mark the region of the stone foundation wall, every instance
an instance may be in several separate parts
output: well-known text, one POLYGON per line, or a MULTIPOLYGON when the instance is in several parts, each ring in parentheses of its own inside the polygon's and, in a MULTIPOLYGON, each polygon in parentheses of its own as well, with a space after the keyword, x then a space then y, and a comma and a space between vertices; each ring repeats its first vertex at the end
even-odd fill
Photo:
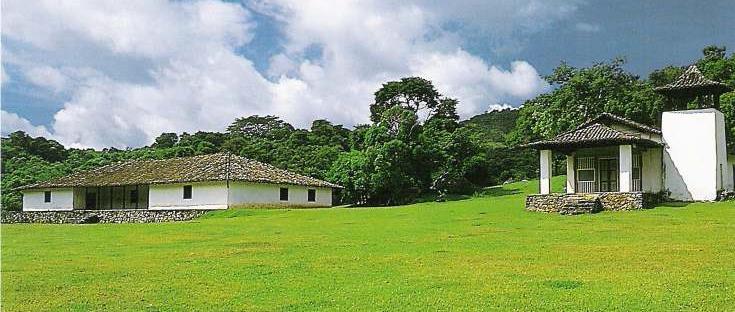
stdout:
POLYGON ((735 200, 735 191, 730 191, 722 190, 718 192, 717 200, 720 201, 724 201, 735 200))
POLYGON ((207 210, 75 210, 71 211, 2 211, 0 222, 4 224, 13 223, 55 223, 57 224, 66 223, 147 223, 181 221, 185 221, 194 219, 208 212, 207 210))
POLYGON ((618 211, 623 210, 632 210, 643 209, 645 206, 643 193, 638 192, 632 193, 624 192, 611 192, 609 193, 602 193, 598 194, 598 199, 600 203, 604 210, 618 211))
POLYGON ((605 210, 617 211, 624 210, 634 210, 648 208, 660 201, 661 194, 650 194, 638 192, 611 192, 607 193, 575 194, 554 193, 541 195, 541 194, 528 195, 526 199, 526 210, 532 211, 551 212, 569 215, 587 213, 593 213, 605 210))

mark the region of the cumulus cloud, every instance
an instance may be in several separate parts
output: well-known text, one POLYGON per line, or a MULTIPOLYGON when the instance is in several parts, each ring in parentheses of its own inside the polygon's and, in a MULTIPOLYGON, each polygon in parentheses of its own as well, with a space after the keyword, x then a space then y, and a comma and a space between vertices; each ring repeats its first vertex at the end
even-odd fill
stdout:
POLYGON ((29 82, 38 86, 47 88, 55 92, 60 92, 65 89, 69 79, 57 69, 49 66, 36 66, 38 67, 33 67, 24 72, 26 78, 29 82))
POLYGON ((500 111, 508 109, 509 109, 513 110, 518 108, 506 103, 497 103, 495 104, 491 104, 485 112, 500 111))
POLYGON ((45 127, 41 126, 35 126, 30 122, 14 113, 3 111, 5 110, 0 110, 0 123, 3 125, 0 127, 2 130, 2 135, 5 136, 12 132, 17 131, 23 131, 27 133, 32 136, 43 136, 48 138, 52 136, 45 127))
POLYGON ((451 21, 462 21, 465 25, 501 38, 521 32, 534 32, 572 13, 578 4, 575 0, 553 2, 532 0, 450 4, 439 1, 417 1, 398 4, 385 1, 311 1, 277 0, 240 4, 209 0, 190 2, 156 0, 65 2, 46 0, 34 2, 11 0, 3 3, 2 35, 10 44, 3 44, 3 54, 13 55, 12 63, 29 83, 57 94, 64 105, 55 115, 49 130, 34 125, 13 113, 3 112, 4 129, 27 129, 51 135, 66 145, 79 147, 136 146, 150 143, 160 132, 210 130, 221 130, 236 117, 253 114, 275 114, 298 126, 305 127, 312 119, 325 118, 348 125, 367 122, 373 93, 385 81, 416 75, 431 79, 443 94, 460 99, 459 113, 464 117, 485 111, 492 102, 527 99, 545 90, 547 86, 530 63, 521 60, 504 66, 492 63, 462 48, 463 39, 455 32, 441 27, 451 21), (238 51, 251 43, 258 30, 252 11, 274 20, 281 31, 281 45, 262 73, 238 51), (492 18, 480 16, 478 12, 491 14, 492 18))
POLYGON ((527 98, 545 90, 546 84, 531 65, 524 61, 514 62, 509 71, 491 64, 461 48, 461 41, 456 34, 436 27, 449 18, 460 18, 439 16, 441 6, 431 3, 410 3, 400 6, 377 2, 361 2, 357 5, 347 1, 325 2, 302 2, 285 0, 270 2, 271 6, 259 9, 283 22, 287 42, 285 52, 272 58, 269 75, 281 77, 278 93, 286 94, 299 93, 304 97, 281 96, 276 100, 277 106, 287 108, 285 112, 300 116, 290 116, 291 120, 309 120, 315 117, 330 117, 348 123, 367 122, 369 105, 373 93, 384 81, 410 75, 416 75, 432 80, 443 94, 460 99, 458 110, 462 117, 467 117, 485 110, 489 103, 508 98, 527 98), (321 113, 332 111, 331 116, 321 116, 298 110, 303 105, 317 107, 321 113), (306 56, 306 52, 315 46, 320 47, 320 57, 315 60, 306 56))

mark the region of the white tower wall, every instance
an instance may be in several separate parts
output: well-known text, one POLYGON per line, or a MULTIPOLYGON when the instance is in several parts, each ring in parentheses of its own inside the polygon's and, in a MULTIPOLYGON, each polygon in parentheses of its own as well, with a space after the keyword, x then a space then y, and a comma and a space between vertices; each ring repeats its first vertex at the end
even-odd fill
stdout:
POLYGON ((717 192, 727 186, 726 179, 731 177, 727 169, 727 161, 724 119, 723 114, 715 109, 701 109, 695 110, 665 112, 662 116, 662 124, 663 140, 666 144, 664 152, 665 179, 665 187, 670 193, 671 199, 689 201, 708 201, 717 199, 717 192))

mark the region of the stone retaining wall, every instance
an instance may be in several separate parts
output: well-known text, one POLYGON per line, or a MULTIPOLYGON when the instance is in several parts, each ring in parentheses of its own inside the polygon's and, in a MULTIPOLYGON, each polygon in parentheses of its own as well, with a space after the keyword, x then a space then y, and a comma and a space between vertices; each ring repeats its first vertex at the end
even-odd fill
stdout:
POLYGON ((137 210, 129 209, 127 210, 84 210, 62 211, 2 211, 0 222, 4 224, 13 223, 55 223, 59 224, 64 223, 147 223, 181 221, 185 221, 194 219, 208 212, 208 210, 137 210))
POLYGON ((622 210, 632 210, 643 209, 645 206, 643 193, 639 192, 611 192, 609 193, 600 193, 598 198, 603 210, 619 211, 622 210))
POLYGON ((572 194, 557 193, 549 194, 540 194, 528 195, 526 199, 526 210, 533 211, 550 212, 573 215, 573 214, 592 213, 598 212, 604 210, 618 211, 623 210, 634 210, 648 208, 660 200, 661 194, 650 194, 638 192, 609 192, 610 193, 572 194))

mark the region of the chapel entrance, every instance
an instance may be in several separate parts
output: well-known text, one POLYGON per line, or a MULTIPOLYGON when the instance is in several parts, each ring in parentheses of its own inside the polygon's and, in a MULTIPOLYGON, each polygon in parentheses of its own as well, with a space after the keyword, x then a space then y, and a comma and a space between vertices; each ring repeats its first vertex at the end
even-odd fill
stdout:
POLYGON ((599 158, 599 164, 600 182, 599 187, 600 187, 599 191, 604 192, 618 192, 618 176, 619 178, 618 169, 618 158, 599 158))

